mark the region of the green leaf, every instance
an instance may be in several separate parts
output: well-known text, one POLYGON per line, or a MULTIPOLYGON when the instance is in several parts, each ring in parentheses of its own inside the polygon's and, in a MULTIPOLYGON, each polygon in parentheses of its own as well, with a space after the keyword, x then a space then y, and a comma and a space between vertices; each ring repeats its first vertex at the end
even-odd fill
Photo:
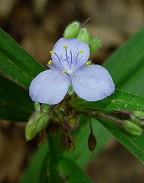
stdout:
POLYGON ((144 83, 143 85, 144 81, 144 75, 143 77, 144 73, 144 63, 143 65, 125 82, 121 88, 122 90, 126 90, 132 93, 142 96, 144 96, 144 83))
POLYGON ((40 72, 44 70, 44 67, 37 62, 34 58, 23 49, 7 34, 1 29, 0 30, 0 68, 1 72, 7 75, 11 78, 17 83, 25 86, 28 87, 32 79, 40 72))
POLYGON ((127 134, 121 126, 109 120, 101 118, 99 118, 99 120, 104 126, 106 128, 116 137, 118 141, 122 144, 134 155, 141 161, 144 162, 144 133, 140 136, 134 136, 127 134))
POLYGON ((5 78, 0 75, 0 84, 1 82, 0 91, 0 119, 18 121, 27 121, 29 117, 33 111, 33 106, 32 102, 29 97, 27 91, 26 91, 11 81, 5 78))
POLYGON ((20 183, 44 183, 48 182, 47 168, 48 150, 48 144, 46 140, 45 143, 39 147, 32 159, 29 165, 28 166, 28 167, 22 176, 19 182, 20 183))
POLYGON ((83 110, 83 108, 91 109, 108 110, 144 110, 144 98, 139 96, 137 96, 133 94, 128 93, 118 90, 116 90, 112 95, 102 100, 94 102, 89 102, 79 98, 75 99, 71 105, 79 109, 79 110, 83 110))
POLYGON ((49 135, 48 137, 49 147, 50 147, 48 156, 49 156, 48 162, 48 166, 49 182, 51 183, 55 182, 59 183, 63 183, 63 180, 58 169, 58 157, 61 156, 62 151, 60 145, 60 134, 55 134, 57 135, 49 135))
MULTIPOLYGON (((116 85, 116 87, 121 88, 125 85, 125 83, 129 82, 129 79, 139 72, 144 65, 144 50, 143 52, 144 44, 144 29, 143 27, 140 31, 133 36, 129 38, 127 42, 124 44, 111 55, 104 64, 104 68, 105 66, 109 71, 116 85)), ((136 79, 135 82, 133 84, 134 86, 137 81, 136 79)), ((129 90, 126 86, 127 91, 129 91, 129 90)), ((141 78, 137 78, 138 80, 141 78)))
POLYGON ((59 169, 61 174, 63 178, 63 182, 65 183, 69 182, 70 183, 92 183, 92 182, 85 172, 73 161, 69 159, 62 157, 61 157, 58 162, 59 169))

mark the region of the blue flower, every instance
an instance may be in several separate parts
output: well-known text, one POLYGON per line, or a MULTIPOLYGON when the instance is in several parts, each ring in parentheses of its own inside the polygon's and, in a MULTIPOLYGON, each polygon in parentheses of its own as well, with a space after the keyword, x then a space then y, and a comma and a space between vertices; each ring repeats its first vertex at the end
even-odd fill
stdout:
POLYGON ((42 72, 35 77, 32 81, 29 88, 29 94, 32 100, 42 103, 51 104, 56 104, 62 101, 67 93, 70 86, 72 86, 75 92, 79 97, 88 101, 97 101, 105 98, 113 93, 115 89, 115 86, 111 77, 106 69, 99 65, 89 65, 89 61, 88 61, 90 54, 89 46, 85 43, 75 38, 68 39, 64 38, 60 38, 55 44, 52 51, 50 51, 51 55, 51 60, 47 63, 50 69, 42 72))

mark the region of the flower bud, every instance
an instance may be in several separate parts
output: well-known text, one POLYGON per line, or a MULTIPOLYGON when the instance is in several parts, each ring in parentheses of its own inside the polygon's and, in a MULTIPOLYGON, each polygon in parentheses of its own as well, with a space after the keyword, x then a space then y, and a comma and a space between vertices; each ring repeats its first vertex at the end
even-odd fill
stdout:
POLYGON ((88 138, 88 147, 90 151, 94 151, 97 143, 96 140, 96 139, 93 133, 91 132, 88 138))
POLYGON ((101 40, 99 38, 95 37, 96 38, 90 38, 89 42, 89 46, 90 50, 91 53, 96 51, 97 49, 101 47, 101 40))
POLYGON ((26 140, 30 140, 38 134, 41 130, 45 128, 49 121, 49 116, 41 111, 35 111, 28 122, 26 126, 25 134, 26 138, 26 140))
POLYGON ((138 125, 139 126, 143 125, 142 124, 142 121, 138 119, 138 118, 132 115, 130 117, 130 121, 138 125))
POLYGON ((133 115, 138 118, 140 119, 144 119, 144 112, 142 111, 133 111, 133 115))
POLYGON ((78 38, 79 40, 84 42, 88 44, 89 42, 89 35, 88 31, 84 28, 81 28, 77 36, 77 40, 78 38))
POLYGON ((132 135, 139 136, 142 134, 143 130, 143 129, 136 124, 132 122, 127 120, 128 121, 124 121, 123 126, 125 131, 130 134, 132 135))
POLYGON ((77 35, 79 31, 80 27, 80 23, 76 21, 72 23, 67 26, 64 32, 64 38, 75 38, 77 35))

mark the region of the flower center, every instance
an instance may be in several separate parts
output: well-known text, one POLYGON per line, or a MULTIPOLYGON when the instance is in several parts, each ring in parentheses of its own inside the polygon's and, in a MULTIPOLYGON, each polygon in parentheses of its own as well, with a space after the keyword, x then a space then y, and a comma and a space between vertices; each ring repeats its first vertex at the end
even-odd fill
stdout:
MULTIPOLYGON (((79 50, 76 52, 74 52, 70 49, 69 48, 67 45, 63 45, 63 49, 65 50, 65 55, 63 52, 62 55, 58 54, 54 51, 52 51, 54 50, 50 51, 50 53, 55 55, 55 58, 56 56, 59 62, 60 66, 60 67, 62 71, 62 73, 66 73, 70 75, 76 70, 77 70, 78 66, 80 61, 83 56, 83 52, 84 52, 83 50, 79 50)), ((52 62, 51 59, 48 63, 49 66, 52 62)))
POLYGON ((65 50, 65 57, 62 62, 63 62, 63 65, 66 66, 64 70, 66 70, 66 73, 70 75, 71 74, 75 71, 76 65, 79 63, 77 62, 79 59, 79 62, 81 58, 82 57, 78 58, 80 53, 81 54, 85 51, 81 50, 77 51, 79 52, 74 53, 70 50, 69 50, 67 45, 64 45, 63 47, 65 50))

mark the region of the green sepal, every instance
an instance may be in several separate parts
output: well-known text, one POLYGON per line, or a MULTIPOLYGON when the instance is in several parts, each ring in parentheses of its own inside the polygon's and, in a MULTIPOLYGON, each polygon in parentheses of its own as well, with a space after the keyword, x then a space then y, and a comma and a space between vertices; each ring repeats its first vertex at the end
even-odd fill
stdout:
POLYGON ((68 90, 68 94, 70 95, 74 94, 74 90, 72 86, 70 86, 68 90))
POLYGON ((42 104, 42 111, 44 112, 48 112, 48 111, 50 107, 50 105, 46 104, 42 104))
POLYGON ((41 107, 39 102, 34 102, 34 107, 35 111, 40 111, 40 109, 41 107))

